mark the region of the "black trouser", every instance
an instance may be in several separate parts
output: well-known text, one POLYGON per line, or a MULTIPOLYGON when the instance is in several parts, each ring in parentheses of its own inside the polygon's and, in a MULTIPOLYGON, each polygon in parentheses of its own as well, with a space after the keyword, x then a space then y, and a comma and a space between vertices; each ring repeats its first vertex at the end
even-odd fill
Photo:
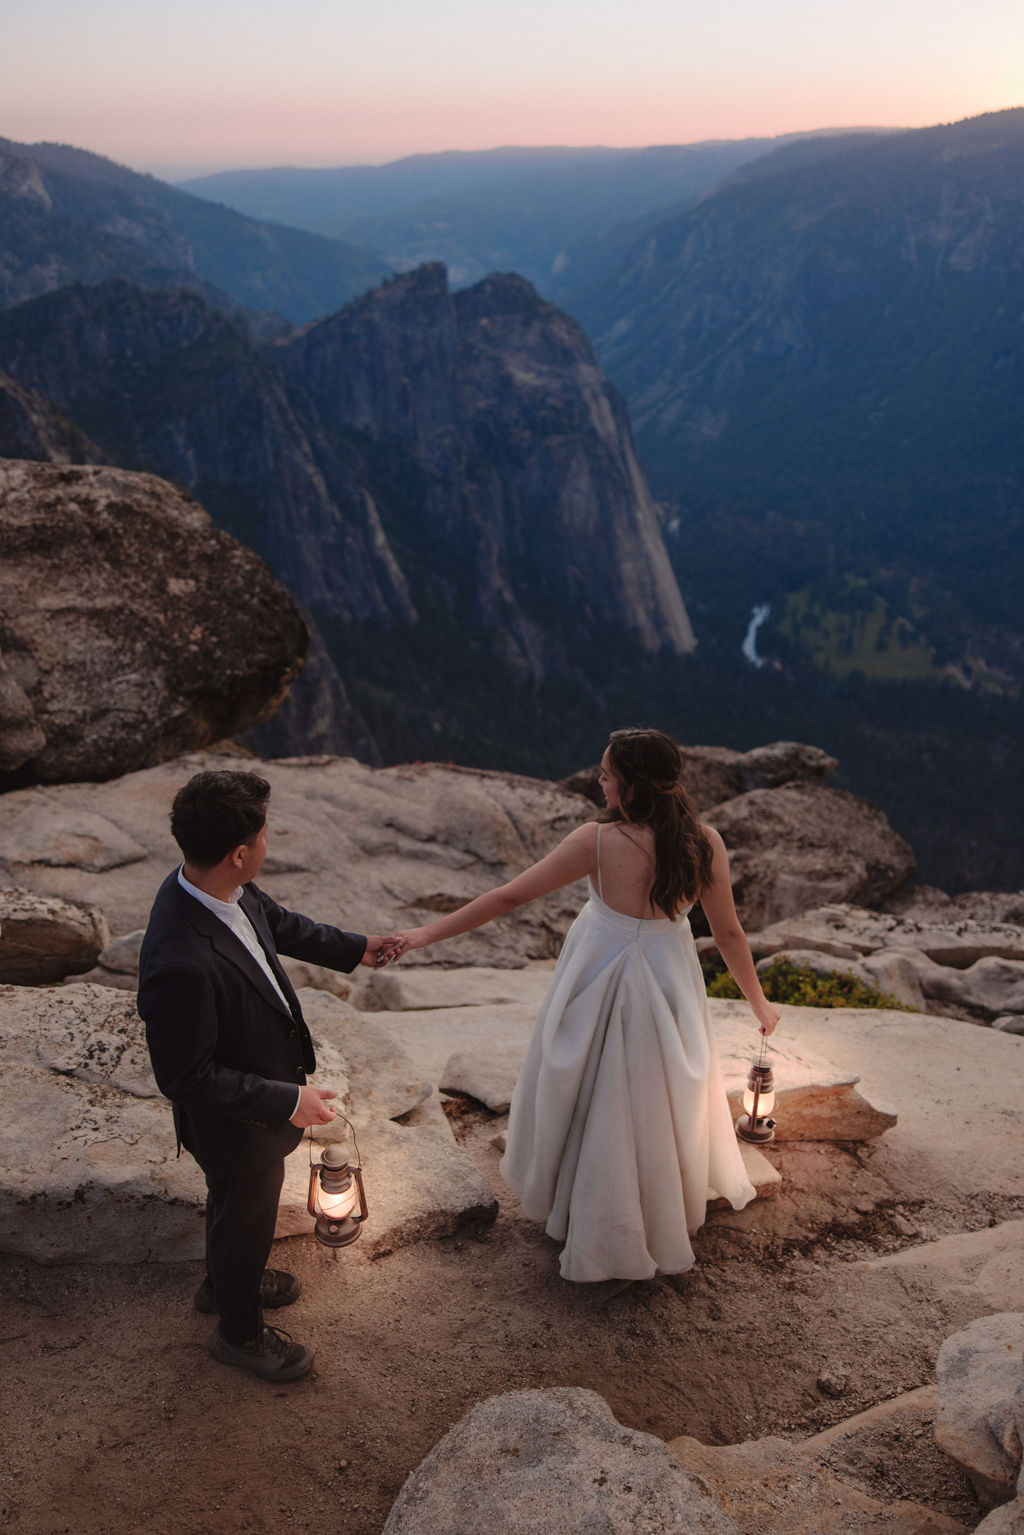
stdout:
POLYGON ((255 1339, 263 1325, 259 1294, 261 1278, 271 1250, 284 1174, 284 1159, 258 1172, 228 1177, 214 1177, 207 1173, 206 1232, 207 1275, 220 1313, 219 1333, 235 1346, 255 1339))

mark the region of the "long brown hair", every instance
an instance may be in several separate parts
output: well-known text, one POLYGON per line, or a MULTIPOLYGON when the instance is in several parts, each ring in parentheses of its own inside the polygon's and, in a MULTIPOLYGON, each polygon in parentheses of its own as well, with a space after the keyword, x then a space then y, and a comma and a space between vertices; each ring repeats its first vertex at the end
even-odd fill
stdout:
POLYGON ((696 900, 711 878, 712 848, 697 818, 696 809, 681 782, 682 757, 676 742, 658 730, 642 728, 630 728, 613 731, 607 747, 607 764, 620 786, 620 809, 603 811, 600 820, 649 825, 654 832, 655 870, 650 896, 652 904, 674 919, 680 908, 696 900))

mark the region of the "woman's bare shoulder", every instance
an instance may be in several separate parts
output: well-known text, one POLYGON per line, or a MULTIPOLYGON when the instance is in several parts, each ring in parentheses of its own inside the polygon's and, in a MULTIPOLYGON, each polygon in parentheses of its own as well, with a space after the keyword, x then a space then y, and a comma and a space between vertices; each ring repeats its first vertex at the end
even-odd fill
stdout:
POLYGON ((728 851, 721 835, 716 829, 705 823, 700 823, 700 829, 706 838, 711 850, 713 860, 728 860, 728 851))
POLYGON ((596 845, 599 823, 595 820, 584 823, 566 835, 562 843, 580 847, 592 847, 596 845))

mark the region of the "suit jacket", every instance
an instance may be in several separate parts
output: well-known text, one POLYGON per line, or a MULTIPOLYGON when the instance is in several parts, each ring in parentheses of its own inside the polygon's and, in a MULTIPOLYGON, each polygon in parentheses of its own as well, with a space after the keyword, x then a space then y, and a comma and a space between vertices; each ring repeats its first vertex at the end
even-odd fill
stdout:
POLYGON ((278 905, 253 883, 244 887, 240 902, 255 930, 287 1002, 286 1006, 246 947, 220 919, 180 886, 176 871, 166 879, 156 897, 140 955, 138 1001, 157 1084, 174 1105, 178 1135, 206 1172, 219 1176, 255 1171, 285 1156, 300 1142, 302 1132, 288 1122, 295 1109, 296 1091, 316 1065, 312 1042, 296 995, 278 959, 278 953, 345 971, 352 971, 365 953, 366 938, 311 921, 278 905))

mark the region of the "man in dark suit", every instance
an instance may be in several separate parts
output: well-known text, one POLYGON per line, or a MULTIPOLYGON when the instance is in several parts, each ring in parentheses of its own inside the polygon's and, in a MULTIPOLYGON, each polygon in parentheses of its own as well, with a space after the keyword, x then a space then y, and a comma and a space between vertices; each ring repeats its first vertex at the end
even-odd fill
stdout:
POLYGON ((283 909, 253 883, 266 856, 269 783, 249 772, 202 772, 176 794, 170 825, 185 862, 165 880, 155 900, 140 957, 139 1004, 157 1084, 172 1102, 179 1141, 194 1156, 206 1175, 206 1276, 195 1298, 198 1310, 220 1314, 207 1345, 214 1358, 276 1381, 296 1380, 311 1368, 313 1352, 263 1321, 263 1309, 288 1305, 300 1292, 293 1275, 265 1268, 273 1237, 286 1156, 299 1143, 304 1127, 334 1120, 336 1091, 309 1085, 305 1076, 316 1068, 313 1046, 297 997, 281 965, 280 954, 350 972, 360 963, 373 966, 385 939, 350 934, 283 909))

